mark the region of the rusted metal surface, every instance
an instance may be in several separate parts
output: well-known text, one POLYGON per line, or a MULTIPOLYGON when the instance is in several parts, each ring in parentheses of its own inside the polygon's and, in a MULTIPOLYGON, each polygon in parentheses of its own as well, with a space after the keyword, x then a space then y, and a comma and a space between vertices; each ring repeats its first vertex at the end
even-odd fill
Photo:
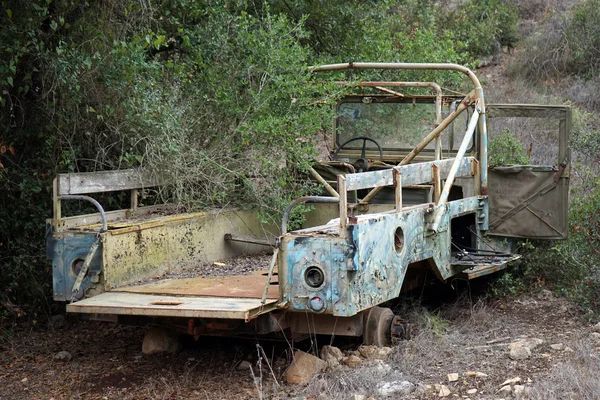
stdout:
POLYGON ((444 280, 454 274, 450 264, 450 217, 476 212, 482 199, 475 197, 449 202, 446 206, 448 211, 443 217, 438 236, 431 237, 426 235, 427 220, 432 211, 431 206, 427 205, 404 208, 399 212, 359 215, 355 224, 347 225, 345 239, 339 236, 339 224, 333 223, 326 233, 314 233, 315 229, 292 232, 282 237, 279 264, 279 281, 282 298, 289 303, 290 308, 297 311, 311 311, 308 300, 317 295, 327 304, 324 312, 339 316, 350 316, 398 296, 408 264, 423 260, 429 260, 444 280), (312 266, 320 266, 325 274, 325 285, 315 288, 308 287, 303 279, 306 269, 312 266), (403 245, 399 248, 395 245, 398 228, 403 232, 403 245))
POLYGON ((79 302, 67 305, 67 312, 78 313, 147 316, 158 317, 203 318, 236 319, 247 321, 261 314, 272 311, 276 308, 277 300, 271 300, 262 305, 259 299, 212 297, 172 296, 166 296, 119 292, 108 292, 79 302))

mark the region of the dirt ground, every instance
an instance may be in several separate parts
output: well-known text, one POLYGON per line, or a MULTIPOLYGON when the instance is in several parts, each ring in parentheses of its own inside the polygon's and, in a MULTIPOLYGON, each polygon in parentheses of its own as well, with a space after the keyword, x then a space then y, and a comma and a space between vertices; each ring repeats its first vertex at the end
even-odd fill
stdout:
MULTIPOLYGON (((192 343, 176 354, 147 356, 141 353, 144 327, 120 326, 105 322, 83 321, 69 316, 62 327, 15 331, 15 338, 2 346, 0 354, 0 399, 348 399, 355 395, 376 398, 438 398, 439 384, 446 385, 452 394, 447 398, 467 397, 467 390, 478 389, 469 398, 494 399, 504 397, 497 392, 504 380, 518 377, 529 392, 529 398, 562 398, 577 399, 598 398, 600 380, 591 372, 600 370, 599 352, 590 336, 591 328, 574 305, 545 291, 538 295, 493 300, 468 298, 469 287, 447 305, 415 303, 415 299, 404 299, 403 312, 421 328, 414 340, 402 342, 387 359, 374 366, 366 361, 356 367, 345 366, 338 370, 317 375, 306 387, 289 386, 285 382, 285 369, 290 362, 291 346, 308 351, 330 343, 330 338, 322 337, 306 342, 294 344, 253 339, 208 338, 192 343), (543 339, 528 359, 515 361, 509 358, 508 344, 527 338, 543 339), (380 396, 377 388, 382 382, 406 380, 420 388, 409 395, 380 396), (54 356, 61 351, 68 351, 73 357, 68 361, 57 361, 54 356), (465 377, 467 371, 484 373, 488 377, 465 377), (238 368, 241 361, 250 361, 252 370, 238 368), (448 382, 447 374, 459 373, 458 381, 448 382), (258 360, 257 351, 261 351, 262 363, 258 360)), ((356 343, 337 340, 332 343, 346 350, 356 349, 356 343)))

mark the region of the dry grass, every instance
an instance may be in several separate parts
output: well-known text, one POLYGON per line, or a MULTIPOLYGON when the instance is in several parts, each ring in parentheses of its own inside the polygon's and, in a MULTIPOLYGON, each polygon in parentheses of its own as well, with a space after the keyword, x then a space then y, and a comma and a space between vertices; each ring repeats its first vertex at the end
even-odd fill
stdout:
POLYGON ((531 388, 530 397, 533 400, 558 399, 597 399, 600 394, 600 380, 598 376, 598 371, 600 371, 600 353, 594 349, 594 344, 590 338, 584 338, 576 342, 574 349, 575 353, 570 359, 553 367, 542 380, 531 388))

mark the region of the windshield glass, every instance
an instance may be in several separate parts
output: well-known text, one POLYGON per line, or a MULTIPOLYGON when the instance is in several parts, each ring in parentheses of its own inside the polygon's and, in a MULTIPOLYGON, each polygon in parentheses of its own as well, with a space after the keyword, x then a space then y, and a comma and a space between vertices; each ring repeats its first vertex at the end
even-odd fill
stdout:
MULTIPOLYGON (((384 103, 366 102, 344 102, 339 105, 337 126, 338 140, 338 145, 357 137, 368 137, 378 142, 383 148, 394 149, 412 149, 429 133, 435 128, 436 113, 434 101, 430 103, 411 103, 389 102, 384 103)), ((458 148, 466 129, 467 113, 463 112, 455 121, 442 135, 442 142, 444 150, 452 150, 458 148), (453 127, 455 134, 451 133, 453 127)), ((362 141, 358 140, 343 147, 349 149, 362 147, 362 141)), ((450 113, 448 104, 442 110, 442 120, 450 113)), ((377 147, 371 142, 367 142, 366 147, 373 149, 377 147)), ((431 142, 426 148, 431 150, 435 149, 435 143, 431 142)))

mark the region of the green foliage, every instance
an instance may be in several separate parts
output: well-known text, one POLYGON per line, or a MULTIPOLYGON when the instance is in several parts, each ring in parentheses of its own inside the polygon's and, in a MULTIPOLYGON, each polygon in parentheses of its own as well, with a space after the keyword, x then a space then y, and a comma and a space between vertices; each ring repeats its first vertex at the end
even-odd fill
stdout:
POLYGON ((600 0, 587 0, 574 5, 567 25, 565 31, 565 38, 567 41, 566 68, 570 71, 590 78, 596 75, 600 70, 600 0))
POLYGON ((530 163, 530 159, 525 150, 524 146, 508 129, 504 129, 499 135, 497 135, 490 140, 488 149, 489 161, 490 167, 502 165, 527 165, 530 163))
POLYGON ((507 46, 514 47, 519 39, 518 24, 519 14, 517 5, 512 2, 501 0, 462 1, 455 12, 447 13, 444 26, 449 30, 456 32, 456 38, 473 57, 493 55, 499 51, 501 46, 507 46))
POLYGON ((513 295, 518 293, 523 290, 524 286, 524 282, 522 278, 515 274, 508 271, 504 271, 501 276, 495 279, 491 287, 492 288, 492 292, 495 297, 505 297, 509 295, 513 295))

